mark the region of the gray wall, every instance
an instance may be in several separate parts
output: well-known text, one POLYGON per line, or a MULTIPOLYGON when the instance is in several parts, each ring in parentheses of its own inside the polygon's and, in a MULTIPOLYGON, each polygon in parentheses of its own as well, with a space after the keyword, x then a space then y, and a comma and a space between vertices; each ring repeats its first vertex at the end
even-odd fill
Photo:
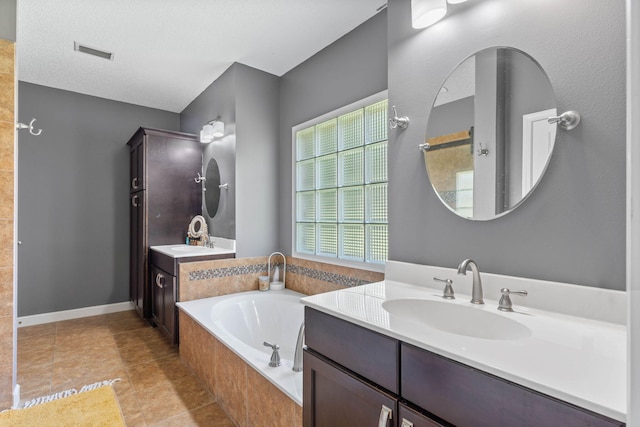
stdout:
POLYGON ((217 138, 212 142, 205 145, 203 152, 203 163, 205 172, 209 161, 215 157, 220 170, 221 183, 229 183, 229 190, 221 192, 218 213, 209 213, 203 203, 203 215, 206 219, 210 235, 232 239, 236 239, 236 159, 236 77, 235 66, 231 66, 217 79, 185 108, 180 114, 181 130, 190 133, 199 134, 204 124, 219 116, 225 124, 225 135, 221 138, 217 138))
POLYGON ((390 132, 389 177, 390 259, 455 268, 465 258, 475 258, 483 271, 623 290, 625 281, 625 11, 623 1, 573 0, 553 4, 552 11, 536 2, 521 0, 493 2, 471 2, 451 8, 452 13, 439 24, 423 30, 413 30, 410 19, 410 0, 390 0, 388 8, 390 105, 394 104, 412 120, 408 130, 390 132), (440 202, 428 183, 421 156, 415 145, 423 139, 430 108, 441 84, 456 65, 472 53, 490 46, 513 46, 533 56, 546 71, 555 90, 559 111, 575 109, 582 113, 583 123, 571 132, 559 131, 550 165, 535 192, 512 213, 493 221, 473 222, 454 216, 440 202))
POLYGON ((15 41, 16 39, 16 0, 0 0, 0 39, 3 39, 15 41))
POLYGON ((275 76, 253 68, 238 64, 237 71, 237 108, 236 183, 239 196, 236 200, 236 218, 237 252, 238 256, 266 256, 275 251, 282 251, 277 247, 278 227, 278 209, 279 195, 289 190, 278 182, 279 159, 278 152, 279 137, 278 130, 278 99, 279 79, 275 76))
POLYGON ((28 83, 20 82, 18 87, 19 119, 27 124, 33 117, 37 118, 36 127, 43 129, 41 136, 32 136, 26 131, 18 132, 18 219, 18 238, 22 243, 18 250, 18 315, 22 316, 127 301, 129 297, 129 210, 128 203, 129 175, 129 151, 126 143, 139 126, 179 130, 178 114, 103 99, 28 83))
MULTIPOLYGON (((387 12, 383 11, 281 77, 280 86, 280 154, 278 186, 281 190, 279 197, 280 202, 278 230, 280 250, 288 254, 292 253, 292 127, 326 113, 387 89, 387 12)), ((405 114, 401 105, 398 113, 405 114)))
POLYGON ((279 81, 278 77, 236 62, 181 113, 181 127, 183 131, 197 133, 204 123, 220 115, 226 125, 224 137, 209 144, 204 150, 204 165, 213 157, 218 161, 221 173, 221 183, 229 182, 229 190, 221 192, 221 205, 215 218, 207 218, 210 233, 216 236, 236 239, 236 256, 242 257, 265 256, 277 249, 277 229, 278 197, 283 188, 278 183, 278 95, 279 81))

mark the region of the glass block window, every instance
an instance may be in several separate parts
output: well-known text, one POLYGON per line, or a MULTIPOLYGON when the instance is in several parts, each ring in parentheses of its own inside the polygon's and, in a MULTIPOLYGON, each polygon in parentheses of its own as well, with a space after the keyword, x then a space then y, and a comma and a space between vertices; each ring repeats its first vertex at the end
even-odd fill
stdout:
POLYGON ((297 253, 375 264, 385 264, 388 249, 387 242, 388 225, 387 212, 387 114, 388 106, 387 99, 373 103, 368 102, 352 108, 344 109, 334 115, 330 114, 294 129, 295 167, 295 248, 297 253))

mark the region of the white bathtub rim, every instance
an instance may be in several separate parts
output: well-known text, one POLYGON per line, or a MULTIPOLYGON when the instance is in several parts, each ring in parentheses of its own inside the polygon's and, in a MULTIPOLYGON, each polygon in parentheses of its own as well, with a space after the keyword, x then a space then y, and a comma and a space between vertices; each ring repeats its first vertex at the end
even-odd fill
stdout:
MULTIPOLYGON (((257 350, 231 335, 224 330, 214 330, 208 325, 191 315, 188 310, 193 306, 198 306, 202 304, 212 304, 232 298, 252 294, 258 294, 263 296, 272 292, 249 291, 226 295, 176 303, 179 309, 212 335, 257 372, 268 380, 297 404, 302 407, 302 372, 293 372, 293 360, 281 359, 282 365, 278 367, 269 367, 270 356, 257 350), (251 357, 242 354, 242 350, 248 353, 251 357)), ((278 295, 288 295, 302 297, 307 295, 286 289, 275 294, 278 295)))

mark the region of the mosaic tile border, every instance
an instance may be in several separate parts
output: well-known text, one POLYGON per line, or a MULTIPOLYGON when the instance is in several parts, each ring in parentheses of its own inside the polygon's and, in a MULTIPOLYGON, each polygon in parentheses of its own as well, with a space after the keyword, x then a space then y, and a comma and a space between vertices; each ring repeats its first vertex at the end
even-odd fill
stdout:
MULTIPOLYGON (((323 281, 347 287, 353 287, 371 283, 371 281, 343 275, 290 264, 287 267, 287 273, 296 274, 323 281)), ((246 265, 194 271, 189 273, 189 281, 195 281, 234 276, 246 274, 267 273, 267 264, 252 264, 246 265)))

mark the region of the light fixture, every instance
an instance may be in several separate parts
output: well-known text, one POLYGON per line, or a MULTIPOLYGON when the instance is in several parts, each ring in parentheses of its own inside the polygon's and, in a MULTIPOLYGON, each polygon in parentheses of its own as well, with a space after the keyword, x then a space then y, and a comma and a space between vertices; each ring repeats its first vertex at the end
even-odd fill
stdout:
POLYGON ((412 26, 417 29, 425 28, 437 22, 444 17, 447 11, 447 0, 411 0, 412 26))
POLYGON ((205 143, 212 142, 214 138, 216 138, 224 136, 224 122, 221 121, 219 117, 204 125, 200 133, 200 142, 205 143))
POLYGON ((446 1, 450 4, 457 4, 462 3, 468 1, 466 0, 448 0, 446 1))

